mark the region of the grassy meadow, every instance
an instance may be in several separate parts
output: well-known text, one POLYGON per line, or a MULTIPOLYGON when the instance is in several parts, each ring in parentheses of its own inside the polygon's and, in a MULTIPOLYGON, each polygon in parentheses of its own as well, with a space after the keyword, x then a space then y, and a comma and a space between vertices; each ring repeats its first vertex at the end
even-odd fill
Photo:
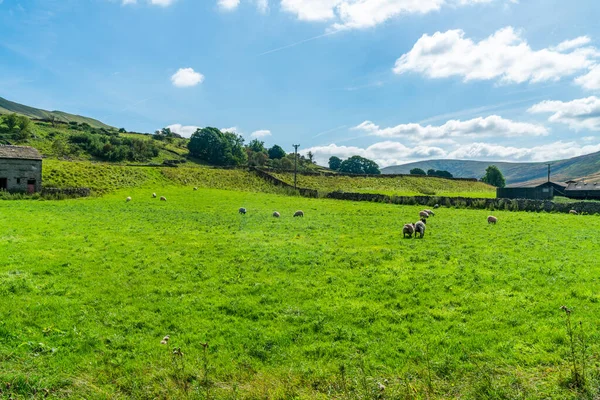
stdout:
MULTIPOLYGON (((496 188, 481 182, 462 181, 428 177, 398 177, 392 178, 337 176, 328 176, 304 175, 298 174, 296 183, 299 187, 315 189, 324 193, 339 191, 358 193, 383 194, 393 196, 434 196, 457 197, 486 198, 496 198, 496 188)), ((287 183, 294 184, 294 173, 273 173, 273 175, 287 183)))
POLYGON ((419 207, 313 199, 258 192, 250 181, 243 191, 164 186, 162 173, 143 188, 122 189, 99 198, 58 201, 10 201, 0 203, 0 296, 0 397, 20 398, 153 399, 191 398, 232 399, 405 399, 450 398, 481 399, 594 398, 598 396, 600 265, 598 261, 600 218, 593 216, 500 212, 497 226, 486 224, 487 211, 441 208, 429 221, 424 239, 402 239, 402 224, 416 221, 419 207), (570 342, 561 305, 571 308, 577 371, 585 374, 586 384, 577 390, 572 371, 570 342), (167 203, 150 198, 152 191, 167 197, 167 203), (305 211, 305 218, 291 217, 298 208, 305 211), (280 220, 270 217, 274 209, 282 213, 280 220), (247 216, 236 213, 241 206, 248 208, 247 216), (167 346, 160 343, 165 335, 171 336, 167 346))

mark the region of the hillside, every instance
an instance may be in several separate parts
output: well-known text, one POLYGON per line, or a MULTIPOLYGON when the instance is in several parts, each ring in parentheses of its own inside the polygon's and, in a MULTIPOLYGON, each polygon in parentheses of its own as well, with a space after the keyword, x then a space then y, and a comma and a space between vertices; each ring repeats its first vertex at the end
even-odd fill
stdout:
MULTIPOLYGON (((388 174, 408 174, 411 169, 420 168, 426 171, 432 169, 450 171, 455 177, 472 178, 481 178, 485 173, 486 168, 490 165, 496 165, 502 171, 508 184, 514 184, 528 182, 540 182, 547 179, 547 163, 520 163, 461 160, 430 160, 383 168, 381 173, 388 174)), ((552 166, 552 180, 563 181, 582 178, 592 180, 596 178, 600 172, 600 152, 598 152, 568 159, 551 162, 552 166)))
MULTIPOLYGON (((494 198, 496 194, 496 188, 481 182, 463 181, 429 177, 371 177, 338 175, 340 176, 312 175, 299 174, 297 178, 297 183, 299 187, 315 189, 322 193, 338 191, 358 193, 381 194, 393 196, 436 196, 486 198, 494 198)), ((295 177, 292 173, 271 173, 277 178, 292 185, 295 177)))
POLYGON ((71 114, 60 111, 48 111, 24 105, 10 101, 0 97, 0 114, 9 114, 14 113, 26 116, 33 119, 46 120, 54 120, 58 122, 68 123, 71 122, 76 122, 80 124, 86 123, 92 127, 97 128, 104 128, 108 129, 112 127, 92 118, 71 114))

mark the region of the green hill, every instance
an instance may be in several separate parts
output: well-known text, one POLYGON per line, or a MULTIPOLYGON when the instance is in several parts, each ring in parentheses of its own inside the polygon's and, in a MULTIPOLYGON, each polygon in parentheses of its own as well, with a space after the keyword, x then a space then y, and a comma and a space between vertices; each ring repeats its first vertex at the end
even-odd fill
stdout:
POLYGON ((80 124, 86 123, 92 127, 97 128, 104 128, 108 129, 112 127, 92 118, 71 114, 60 111, 48 111, 24 105, 10 101, 0 97, 0 114, 9 114, 14 113, 26 116, 32 119, 61 122, 63 123, 76 122, 80 124))
MULTIPOLYGON (((547 163, 520 163, 461 160, 430 160, 383 168, 381 173, 388 174, 408 174, 412 168, 420 168, 426 171, 430 169, 450 171, 455 177, 470 178, 481 178, 485 173, 485 169, 490 165, 497 165, 506 178, 507 184, 532 183, 543 181, 547 179, 547 163)), ((600 172, 600 152, 567 159, 550 162, 552 171, 552 181, 564 181, 572 179, 586 179, 591 180, 596 178, 600 172)))

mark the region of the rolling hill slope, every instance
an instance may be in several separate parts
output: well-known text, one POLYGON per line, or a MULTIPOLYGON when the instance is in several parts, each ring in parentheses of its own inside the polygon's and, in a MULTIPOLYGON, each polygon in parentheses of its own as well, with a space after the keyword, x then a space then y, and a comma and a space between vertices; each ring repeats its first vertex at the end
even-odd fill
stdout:
MULTIPOLYGON (((534 183, 547 180, 547 163, 520 163, 461 160, 429 160, 384 168, 381 173, 388 174, 408 174, 411 169, 420 168, 426 171, 432 169, 450 171, 455 177, 474 178, 481 178, 485 173, 486 168, 490 165, 495 165, 502 171, 508 184, 513 184, 529 182, 534 183)), ((571 179, 579 179, 584 178, 590 180, 597 179, 600 173, 600 152, 598 152, 568 159, 551 162, 552 180, 557 181, 565 181, 571 179)))
POLYGON ((33 119, 50 120, 53 118, 57 121, 66 123, 71 122, 86 123, 95 128, 112 128, 112 127, 92 118, 71 114, 60 111, 48 111, 24 105, 10 101, 0 97, 0 114, 8 114, 15 113, 26 116, 33 119))

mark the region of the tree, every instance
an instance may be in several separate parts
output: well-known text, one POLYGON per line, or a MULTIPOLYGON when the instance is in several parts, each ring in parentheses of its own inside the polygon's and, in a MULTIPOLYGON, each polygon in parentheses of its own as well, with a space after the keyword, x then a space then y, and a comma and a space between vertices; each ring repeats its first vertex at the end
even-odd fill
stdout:
POLYGON ((453 176, 450 172, 443 170, 438 170, 430 169, 427 171, 427 175, 430 176, 445 178, 453 178, 453 176))
POLYGON ((7 127, 9 132, 13 131, 17 126, 19 122, 19 117, 15 113, 4 116, 3 120, 7 127))
POLYGON ((381 174, 378 165, 374 161, 364 158, 360 156, 354 156, 342 162, 340 166, 339 171, 344 173, 359 174, 381 174))
POLYGON ((191 155, 209 163, 215 165, 241 165, 247 162, 247 157, 243 147, 244 139, 240 136, 229 132, 223 133, 216 128, 208 127, 207 128, 199 129, 191 136, 188 146, 191 155))
POLYGON ((266 152, 266 150, 264 146, 264 142, 258 140, 258 139, 254 139, 248 143, 248 148, 254 152, 266 152))
POLYGON ((329 168, 332 170, 336 171, 340 169, 342 162, 342 161, 339 157, 333 156, 329 158, 329 168))
POLYGON ((307 154, 308 160, 309 158, 310 163, 314 163, 314 155, 310 150, 307 154))
POLYGON ((279 160, 285 157, 286 153, 283 149, 283 148, 277 145, 272 146, 268 151, 269 158, 273 160, 279 160))
POLYGON ((501 188, 505 187, 506 183, 503 175, 496 165, 491 165, 486 168, 486 173, 482 179, 482 181, 490 185, 501 188))
POLYGON ((413 175, 427 175, 425 171, 423 169, 419 168, 414 168, 410 170, 410 174, 413 175))

